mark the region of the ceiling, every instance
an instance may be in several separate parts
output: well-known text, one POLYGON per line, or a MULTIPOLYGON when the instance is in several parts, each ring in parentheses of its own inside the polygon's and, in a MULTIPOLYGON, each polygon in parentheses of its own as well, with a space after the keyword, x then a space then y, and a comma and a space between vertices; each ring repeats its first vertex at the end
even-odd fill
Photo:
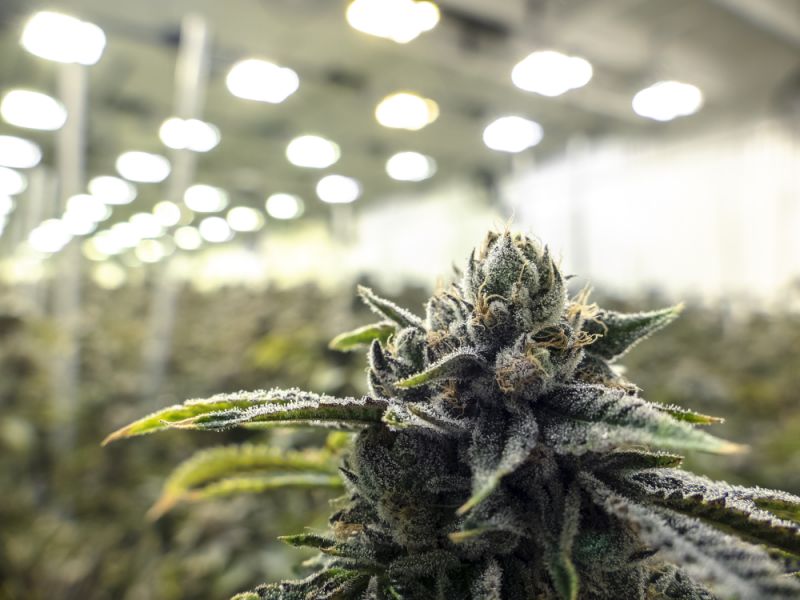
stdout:
MULTIPOLYGON (((439 0, 442 18, 438 26, 405 46, 351 30, 344 18, 347 2, 330 0, 54 0, 46 4, 24 0, 2 0, 0 7, 0 91, 21 86, 57 94, 58 66, 26 54, 17 43, 23 21, 36 9, 60 10, 98 24, 109 40, 101 61, 89 69, 89 104, 87 176, 112 173, 115 156, 126 150, 165 152, 157 136, 160 123, 174 113, 175 69, 181 19, 190 12, 205 16, 212 38, 209 80, 202 117, 220 127, 223 141, 216 149, 198 157, 195 180, 229 189, 236 203, 262 206, 265 195, 279 191, 300 194, 313 213, 321 209, 312 192, 321 172, 289 165, 284 153, 287 142, 296 135, 314 132, 336 141, 342 148, 342 160, 329 170, 358 178, 365 189, 358 206, 368 206, 395 192, 424 189, 455 176, 486 184, 510 170, 510 156, 488 150, 481 141, 482 129, 497 115, 518 114, 538 120, 544 128, 544 141, 529 153, 532 161, 562 150, 572 137, 681 135, 691 130, 778 110, 798 93, 800 58, 800 3, 796 0, 523 0, 439 0), (521 91, 510 80, 511 67, 532 50, 549 47, 588 58, 596 74, 587 86, 553 99, 521 91), (233 63, 245 57, 263 57, 296 70, 300 78, 300 90, 276 106, 234 98, 224 86, 225 74, 233 63), (635 115, 629 106, 634 92, 665 77, 699 85, 707 101, 698 115, 668 123, 651 122, 635 115), (377 124, 372 113, 381 97, 398 90, 412 90, 439 102, 440 118, 419 132, 386 129, 377 124), (432 180, 420 183, 395 183, 383 171, 387 157, 399 150, 418 150, 436 158, 440 170, 432 180)), ((53 163, 53 134, 30 134, 0 122, 0 132, 27 136, 44 145, 47 162, 53 163)), ((147 185, 134 210, 142 210, 165 197, 165 185, 147 185)))

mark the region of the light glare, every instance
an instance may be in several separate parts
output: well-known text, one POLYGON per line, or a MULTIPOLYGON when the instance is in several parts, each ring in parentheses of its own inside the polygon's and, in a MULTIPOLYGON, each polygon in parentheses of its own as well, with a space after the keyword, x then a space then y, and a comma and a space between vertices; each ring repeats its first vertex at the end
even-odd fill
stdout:
POLYGON ((386 164, 386 170, 388 175, 393 179, 400 181, 410 181, 415 182, 422 181, 431 177, 436 171, 436 163, 434 159, 429 156, 416 152, 399 152, 389 158, 386 164))
POLYGON ((127 181, 114 176, 98 176, 89 181, 88 189, 91 194, 106 204, 111 205, 123 205, 131 202, 136 198, 137 194, 136 187, 127 181))
POLYGON ((426 1, 416 2, 412 0, 353 0, 347 8, 346 17, 350 26, 357 30, 367 34, 392 40, 401 44, 408 43, 417 37, 423 32, 433 29, 439 21, 440 15, 438 7, 432 2, 426 1))
POLYGON ((276 193, 269 196, 266 201, 265 207, 268 214, 275 219, 284 220, 288 220, 296 218, 302 214, 303 208, 302 200, 298 196, 285 193, 276 193))
POLYGON ((219 188, 203 184, 196 184, 189 187, 184 194, 184 201, 187 207, 195 212, 206 213, 219 212, 228 206, 228 197, 226 192, 219 188))
POLYGON ((226 84, 230 92, 239 98, 277 104, 282 102, 299 88, 299 78, 296 72, 289 68, 279 66, 267 61, 258 59, 247 59, 235 64, 229 72, 226 78, 226 84))
POLYGON ((119 156, 116 162, 116 169, 121 176, 130 181, 145 183, 157 183, 163 181, 169 176, 171 169, 170 163, 165 157, 155 154, 137 151, 124 152, 119 156))
POLYGON ((500 117, 487 126, 483 133, 483 140, 487 147, 494 150, 512 153, 517 153, 534 146, 540 142, 543 136, 542 127, 536 122, 516 116, 500 117))
POLYGON ((67 111, 63 104, 57 100, 45 94, 33 91, 20 89, 8 91, 0 103, 0 114, 7 123, 19 127, 31 129, 51 131, 60 129, 65 123, 67 118, 67 111))
POLYGON ((239 206, 231 209, 227 215, 227 222, 232 230, 240 232, 252 232, 260 230, 264 224, 264 218, 260 212, 250 207, 239 206))
POLYGON ((63 63, 76 63, 86 65, 93 65, 101 58, 107 40, 102 29, 96 25, 59 13, 44 11, 33 15, 25 25, 21 39, 21 44, 28 52, 45 59, 63 63))
POLYGON ((150 213, 138 213, 131 216, 129 221, 135 232, 138 237, 143 239, 152 238, 156 238, 164 234, 163 229, 156 216, 150 213))
POLYGON ((202 243, 202 239, 200 234, 196 228, 191 226, 184 226, 177 229, 174 234, 174 240, 177 247, 186 250, 195 250, 200 247, 202 243))
POLYGON ((0 194, 12 196, 22 193, 27 187, 27 178, 21 173, 10 168, 0 166, 0 194))
POLYGON ((36 251, 49 254, 58 252, 71 240, 72 236, 64 223, 58 219, 49 219, 44 221, 31 231, 28 237, 28 243, 36 251))
POLYGON ((385 97, 377 106, 375 110, 375 118, 382 125, 388 128, 406 129, 414 131, 419 130, 436 120, 439 113, 438 104, 434 101, 409 92, 398 92, 385 97))
POLYGON ((226 220, 220 217, 214 216, 208 217, 202 220, 199 226, 199 232, 202 238, 211 243, 220 243, 228 241, 234 236, 226 220))
POLYGON ((320 180, 316 187, 316 191, 319 198, 324 202, 334 204, 341 204, 354 202, 361 195, 361 187, 358 181, 352 178, 340 175, 328 175, 320 180))
POLYGON ((512 81, 518 88, 551 97, 560 95, 570 90, 585 86, 591 79, 593 75, 593 69, 590 63, 583 58, 568 56, 552 50, 545 50, 532 53, 515 65, 512 71, 512 81))
POLYGON ((336 143, 319 136, 313 135, 304 135, 293 139, 288 145, 286 149, 287 160, 296 166, 311 168, 325 168, 331 166, 339 160, 340 156, 340 148, 336 143))
POLYGON ((179 206, 172 202, 168 201, 161 201, 155 205, 152 212, 159 224, 164 227, 170 227, 178 224, 181 219, 181 211, 179 206))
POLYGON ((703 95, 699 88, 691 84, 674 81, 661 81, 638 92, 632 100, 632 109, 640 116, 660 121, 669 121, 678 117, 692 115, 700 109, 703 103, 703 95))
POLYGON ((69 198, 66 207, 66 214, 72 215, 83 220, 95 223, 101 222, 111 216, 111 209, 99 199, 92 195, 86 194, 79 194, 69 198))
POLYGON ((41 160, 42 155, 41 150, 38 145, 28 140, 13 136, 8 136, 0 135, 0 165, 13 168, 30 168, 36 166, 41 160))
POLYGON ((167 147, 178 150, 186 149, 196 152, 208 152, 220 143, 220 133, 217 127, 209 123, 196 119, 183 119, 174 117, 166 120, 161 126, 159 132, 160 139, 167 147))

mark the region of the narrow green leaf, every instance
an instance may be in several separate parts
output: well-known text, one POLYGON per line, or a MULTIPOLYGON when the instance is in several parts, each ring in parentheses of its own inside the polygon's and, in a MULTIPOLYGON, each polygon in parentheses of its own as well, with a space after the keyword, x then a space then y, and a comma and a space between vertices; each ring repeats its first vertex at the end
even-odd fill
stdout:
POLYGON ((171 406, 152 413, 114 432, 104 439, 102 446, 119 439, 148 434, 167 429, 174 423, 209 413, 217 413, 232 409, 242 409, 267 403, 287 403, 306 394, 297 390, 285 390, 273 389, 268 391, 260 390, 227 394, 218 394, 206 399, 194 399, 188 400, 181 404, 171 406))
POLYGON ((578 576, 575 568, 569 557, 564 553, 552 553, 547 557, 546 562, 553 584, 559 596, 563 600, 576 600, 578 596, 579 584, 578 576))
POLYGON ((644 444, 667 449, 686 450, 697 450, 721 454, 744 452, 746 447, 720 439, 694 427, 689 423, 674 418, 655 405, 637 397, 627 394, 623 390, 594 385, 579 384, 561 386, 539 399, 539 405, 551 412, 552 418, 542 424, 542 435, 548 443, 563 452, 574 454, 582 454, 588 451, 607 451, 626 444, 644 444))
POLYGON ((261 597, 257 593, 253 592, 245 592, 234 595, 230 600, 260 600, 261 597))
POLYGON ((678 455, 661 452, 654 453, 635 450, 626 451, 620 450, 603 455, 597 462, 597 468, 606 471, 612 471, 628 469, 665 468, 680 466, 684 458, 678 455))
POLYGON ((675 405, 663 405, 654 403, 653 406, 666 413, 678 420, 683 421, 697 425, 705 425, 720 424, 724 422, 724 418, 707 415, 700 413, 675 405))
POLYGON ((339 398, 306 394, 305 398, 286 403, 257 405, 246 409, 232 409, 220 412, 203 414, 173 423, 172 427, 196 430, 222 430, 237 426, 254 429, 268 428, 277 426, 316 427, 350 430, 357 430, 373 423, 379 422, 388 405, 388 401, 366 397, 360 399, 352 398, 339 398))
POLYGON ((358 286, 357 291, 362 300, 377 314, 396 323, 401 327, 411 327, 424 328, 421 319, 407 310, 402 308, 390 301, 377 296, 372 290, 364 286, 358 286))
POLYGON ((647 312, 627 314, 604 310, 600 312, 596 319, 587 321, 583 329, 588 333, 602 336, 586 348, 587 352, 598 356, 610 361, 614 361, 623 355, 639 342, 675 320, 683 310, 683 305, 679 304, 673 307, 647 312))
POLYGON ((334 475, 338 472, 336 463, 330 452, 322 450, 285 451, 262 445, 245 444, 217 447, 200 451, 177 467, 165 482, 160 498, 149 512, 150 518, 157 518, 191 494, 193 489, 225 478, 258 472, 263 473, 273 471, 300 471, 334 475))
POLYGON ((318 549, 327 548, 336 545, 336 540, 322 535, 310 533, 303 533, 301 534, 296 534, 283 536, 279 536, 277 539, 293 547, 306 547, 318 549))
POLYGON ((203 487, 191 490, 184 495, 185 502, 194 502, 227 496, 248 493, 260 493, 277 489, 290 487, 295 488, 323 488, 340 489, 344 487, 342 479, 337 475, 304 473, 300 474, 286 474, 234 477, 226 478, 203 487))
POLYGON ((340 334, 333 339, 329 344, 329 348, 338 351, 346 352, 362 348, 370 345, 373 340, 378 340, 385 343, 387 339, 397 331, 397 326, 393 323, 384 321, 361 327, 351 331, 340 334))
POLYGON ((412 388, 449 379, 460 378, 478 368, 485 368, 487 362, 479 355, 471 350, 457 350, 441 359, 426 369, 407 378, 399 381, 395 385, 399 388, 412 388))

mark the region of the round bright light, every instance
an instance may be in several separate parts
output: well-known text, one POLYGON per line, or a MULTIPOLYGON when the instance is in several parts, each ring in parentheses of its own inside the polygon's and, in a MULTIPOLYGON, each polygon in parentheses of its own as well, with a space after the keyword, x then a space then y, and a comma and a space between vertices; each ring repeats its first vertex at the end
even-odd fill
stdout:
POLYGON ((167 254, 162 243, 156 240, 151 239, 147 239, 140 242, 136 247, 134 251, 135 256, 144 263, 156 263, 163 259, 167 254))
POLYGON ((187 207, 195 212, 206 213, 219 212, 228 206, 228 197, 226 192, 219 188, 203 184, 196 184, 187 188, 184 194, 184 201, 187 207))
POLYGON ((197 119, 183 119, 174 117, 164 121, 160 128, 159 133, 160 138, 167 147, 179 150, 186 149, 197 152, 208 152, 219 144, 220 138, 219 129, 213 125, 197 119))
POLYGON ((120 222, 113 225, 109 230, 114 237, 115 242, 122 248, 131 248, 137 245, 140 240, 140 237, 135 227, 130 222, 120 222))
POLYGON ((119 265, 112 262, 104 262, 94 266, 91 272, 91 276, 94 282, 100 287, 104 289, 117 289, 123 285, 127 279, 126 271, 119 265))
POLYGON ((320 180, 316 187, 316 192, 319 198, 324 202, 334 204, 354 202, 361 195, 361 187, 358 181, 352 178, 340 175, 328 175, 320 180))
POLYGON ((402 44, 410 42, 423 32, 432 29, 438 22, 440 17, 438 7, 430 1, 417 2, 413 0, 353 0, 347 8, 346 17, 349 24, 355 29, 367 34, 389 39, 402 44))
POLYGON ((388 128, 394 128, 410 130, 419 130, 437 119, 439 113, 438 104, 434 101, 409 92, 399 92, 385 97, 377 106, 375 110, 375 118, 382 125, 388 128))
POLYGON ((195 227, 189 226, 184 226, 177 229, 174 234, 174 240, 177 247, 186 250, 195 250, 201 246, 202 242, 202 238, 199 232, 195 227))
POLYGON ((179 206, 172 202, 168 201, 161 201, 154 206, 152 211, 158 223, 163 227, 170 227, 178 224, 181 219, 181 211, 179 206))
POLYGON ((35 166, 40 162, 42 155, 41 150, 37 144, 18 137, 0 135, 0 165, 7 167, 18 168, 30 168, 35 166))
POLYGON ((436 171, 436 163, 434 159, 426 155, 416 152, 400 152, 389 158, 386 164, 386 170, 388 175, 393 179, 400 181, 410 181, 417 182, 430 178, 436 171))
POLYGON ((552 97, 560 95, 572 89, 576 89, 584 86, 590 81, 593 75, 593 69, 590 63, 583 58, 568 56, 552 50, 546 50, 532 53, 515 65, 512 71, 512 82, 521 89, 552 97))
POLYGON ((62 217, 62 221, 65 227, 70 234, 77 237, 87 235, 93 233, 97 227, 97 223, 77 213, 67 211, 62 217))
POLYGON ((286 149, 286 155, 288 160, 296 166, 312 168, 325 168, 331 166, 339 160, 340 156, 340 148, 336 143, 321 137, 313 135, 305 135, 293 139, 288 145, 286 149))
POLYGON ((199 232, 202 238, 207 241, 213 243, 220 243, 228 241, 234 236, 226 220, 220 217, 208 217, 202 220, 199 225, 199 232))
POLYGON ((540 142, 543 136, 542 127, 536 122, 516 116, 500 117, 487 126, 483 133, 483 140, 487 147, 494 150, 512 153, 517 153, 534 146, 540 142))
POLYGON ((264 218, 260 212, 250 207, 239 206, 231 209, 227 215, 227 222, 232 230, 240 232, 252 232, 260 230, 264 224, 264 218))
POLYGON ((67 15, 53 12, 40 12, 33 15, 25 25, 21 39, 21 44, 28 52, 45 59, 63 63, 76 63, 86 65, 95 64, 101 57, 106 41, 105 35, 101 28, 91 23, 83 21, 67 15))
POLYGON ((58 130, 65 124, 67 117, 67 111, 63 104, 57 100, 45 94, 28 90, 12 90, 5 94, 0 104, 0 115, 9 124, 24 128, 40 130, 58 130))
POLYGON ((156 216, 150 213, 138 213, 131 216, 129 220, 139 238, 156 238, 163 235, 164 231, 156 216))
POLYGON ((0 166, 0 194, 12 196, 22 193, 27 188, 27 178, 19 172, 9 168, 0 166))
POLYGON ((36 228, 31 231, 28 238, 28 243, 34 250, 44 253, 54 253, 58 252, 71 240, 72 236, 65 224, 60 219, 48 219, 39 224, 36 228))
POLYGON ((4 194, 0 194, 0 217, 5 218, 14 210, 15 204, 13 199, 11 196, 4 194))
POLYGON ((303 213, 303 204, 301 198, 295 195, 283 193, 277 193, 269 196, 266 201, 265 207, 268 214, 275 219, 286 220, 297 218, 303 213))
POLYGON ((107 257, 121 253, 127 247, 121 243, 119 236, 110 230, 106 230, 98 233, 89 240, 83 244, 83 252, 85 256, 91 260, 103 260, 107 257))
POLYGON ((110 205, 122 205, 130 203, 136 198, 137 194, 136 187, 127 181, 114 176, 98 176, 89 181, 88 187, 89 193, 104 203, 110 205))
POLYGON ((271 103, 281 103, 299 88, 299 79, 296 73, 291 69, 279 66, 267 61, 256 59, 248 59, 237 63, 231 68, 226 78, 226 84, 230 92, 237 97, 245 99, 271 103))
POLYGON ((111 216, 112 211, 109 207, 95 196, 87 194, 79 194, 69 198, 67 202, 66 209, 67 214, 71 214, 83 220, 90 221, 96 223, 104 220, 111 216))
POLYGON ((169 161, 164 157, 160 155, 149 153, 136 151, 124 152, 119 156, 116 162, 116 168, 119 174, 124 178, 130 181, 145 183, 157 183, 163 181, 169 176, 171 169, 169 161))
POLYGON ((691 115, 698 111, 703 103, 703 95, 699 88, 693 85, 676 81, 662 81, 640 91, 633 97, 632 104, 633 110, 640 116, 660 121, 669 121, 678 117, 691 115))

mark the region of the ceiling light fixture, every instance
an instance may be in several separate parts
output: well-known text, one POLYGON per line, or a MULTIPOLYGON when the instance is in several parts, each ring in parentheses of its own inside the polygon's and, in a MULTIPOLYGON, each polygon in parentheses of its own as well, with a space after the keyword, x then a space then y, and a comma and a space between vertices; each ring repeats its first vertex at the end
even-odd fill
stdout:
POLYGON ((254 232, 260 230, 264 225, 264 217, 260 212, 250 207, 239 206, 231 209, 227 215, 227 221, 231 229, 238 232, 254 232))
POLYGON ((340 157, 340 148, 336 143, 322 137, 314 135, 304 135, 295 138, 289 143, 286 149, 286 156, 289 161, 296 166, 311 168, 326 168, 332 165, 338 161, 340 157))
POLYGON ((65 124, 67 117, 67 111, 63 104, 54 98, 43 93, 21 89, 16 89, 6 93, 0 103, 0 116, 9 124, 23 128, 49 131, 58 130, 65 124))
POLYGON ((542 127, 534 121, 517 116, 505 116, 497 119, 488 125, 483 132, 483 140, 486 146, 493 150, 511 153, 517 153, 534 146, 540 142, 543 136, 542 127))
POLYGON ((550 97, 558 96, 570 90, 585 86, 591 79, 593 75, 592 65, 586 60, 580 57, 568 56, 552 50, 535 51, 514 66, 511 76, 513 82, 518 88, 550 97))
POLYGON ((89 193, 104 203, 110 205, 121 205, 128 204, 136 198, 137 194, 136 186, 120 178, 113 176, 98 176, 90 180, 88 187, 89 193))
POLYGON ((303 213, 303 203, 300 197, 291 194, 283 193, 276 193, 269 196, 266 201, 265 206, 267 212, 271 217, 281 220, 288 220, 297 218, 303 213))
POLYGON ((416 152, 399 152, 390 157, 386 163, 386 172, 393 179, 400 181, 406 181, 417 182, 425 180, 431 177, 435 174, 437 166, 435 160, 429 156, 416 152))
POLYGON ((230 92, 239 98, 277 104, 282 102, 297 90, 299 86, 299 78, 296 72, 289 68, 279 66, 267 61, 258 59, 246 59, 235 64, 229 72, 226 78, 226 84, 230 92))
POLYGON ((116 169, 121 176, 130 181, 145 183, 158 183, 164 181, 169 175, 171 171, 170 163, 167 158, 161 155, 137 151, 130 151, 124 153, 119 156, 116 162, 116 169))
POLYGON ((316 192, 319 198, 324 202, 332 204, 344 204, 354 202, 361 194, 361 186, 359 182, 352 178, 340 175, 329 175, 322 178, 318 183, 316 187, 316 192))
POLYGON ((202 238, 199 232, 195 227, 189 226, 182 226, 177 229, 174 234, 174 242, 177 247, 184 250, 197 250, 202 244, 202 238))
POLYGON ((60 219, 49 219, 44 221, 31 231, 28 237, 28 244, 35 250, 39 252, 50 254, 59 252, 73 238, 65 224, 60 219))
POLYGON ((388 128, 406 129, 414 131, 419 130, 438 119, 439 111, 438 105, 435 101, 410 92, 399 92, 386 96, 375 108, 375 118, 380 124, 388 128))
POLYGON ((87 194, 79 194, 69 198, 66 207, 66 214, 74 215, 80 219, 96 223, 103 221, 110 217, 112 212, 108 206, 95 196, 87 194))
POLYGON ((353 0, 348 7, 346 13, 346 18, 351 27, 366 34, 384 38, 403 44, 410 42, 421 34, 434 28, 440 20, 440 11, 435 3, 427 1, 401 0, 353 0))
POLYGON ((169 201, 161 201, 154 206, 152 212, 159 224, 163 227, 171 227, 178 224, 181 219, 181 211, 178 205, 169 201))
POLYGON ((196 212, 205 213, 211 213, 220 211, 227 207, 228 203, 228 194, 223 190, 213 186, 202 184, 196 184, 188 187, 184 194, 184 202, 188 208, 196 212))
POLYGON ((661 81, 639 91, 632 100, 632 107, 635 113, 643 117, 661 121, 669 121, 678 117, 692 115, 701 108, 703 103, 703 94, 699 88, 691 84, 674 81, 661 81))
POLYGON ((219 129, 212 124, 196 119, 182 119, 175 116, 164 121, 159 130, 159 136, 161 140, 167 147, 178 150, 190 150, 196 152, 208 152, 219 144, 221 137, 219 129))
POLYGON ((13 136, 0 135, 0 166, 15 168, 32 168, 41 162, 42 154, 40 147, 36 144, 28 140, 13 136))
POLYGON ((11 196, 17 195, 23 192, 27 187, 27 178, 21 173, 10 168, 0 166, 0 194, 11 196))
POLYGON ((41 58, 63 63, 76 63, 86 65, 93 65, 101 58, 106 42, 106 37, 102 29, 96 25, 70 16, 54 12, 45 11, 34 14, 25 24, 20 42, 27 51, 41 58))
POLYGON ((229 241, 233 238, 233 234, 226 220, 220 217, 215 216, 209 217, 202 220, 199 225, 199 233, 204 240, 213 243, 221 243, 229 241))

